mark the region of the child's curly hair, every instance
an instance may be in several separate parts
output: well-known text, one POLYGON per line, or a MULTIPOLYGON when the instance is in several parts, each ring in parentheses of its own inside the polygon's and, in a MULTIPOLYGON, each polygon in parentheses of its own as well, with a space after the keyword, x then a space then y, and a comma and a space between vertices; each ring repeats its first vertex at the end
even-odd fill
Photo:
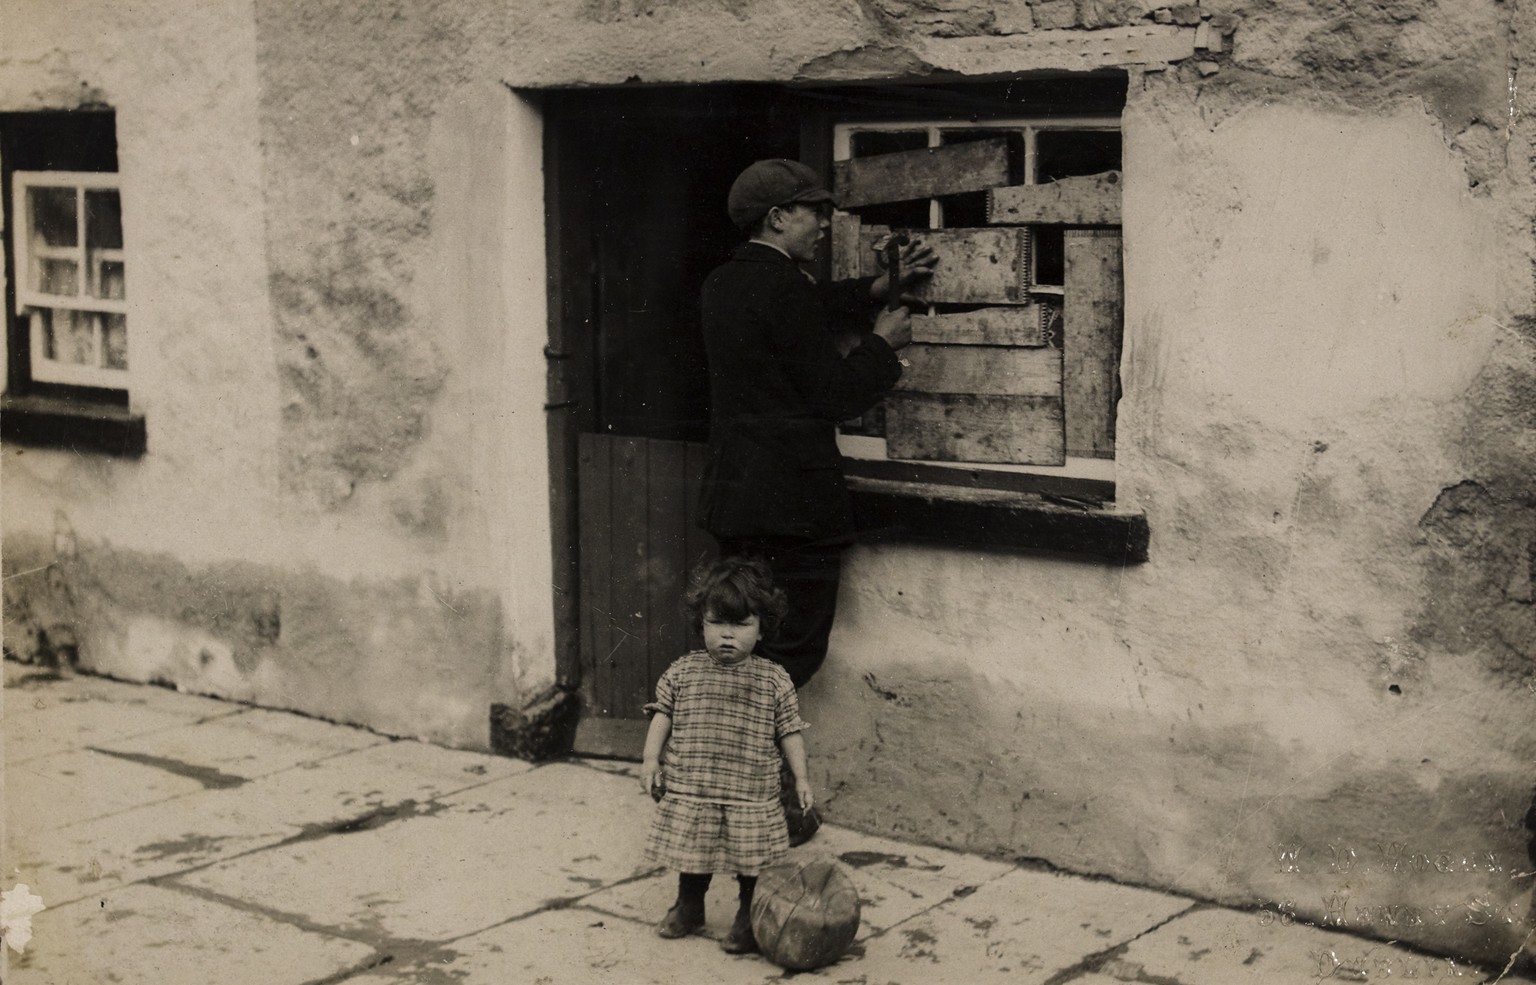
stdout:
POLYGON ((773 586, 771 571, 766 563, 756 558, 730 557, 700 564, 693 570, 684 599, 684 605, 695 631, 701 631, 705 612, 713 612, 718 618, 730 621, 741 621, 751 615, 759 617, 762 638, 770 638, 787 610, 787 600, 783 591, 773 586))

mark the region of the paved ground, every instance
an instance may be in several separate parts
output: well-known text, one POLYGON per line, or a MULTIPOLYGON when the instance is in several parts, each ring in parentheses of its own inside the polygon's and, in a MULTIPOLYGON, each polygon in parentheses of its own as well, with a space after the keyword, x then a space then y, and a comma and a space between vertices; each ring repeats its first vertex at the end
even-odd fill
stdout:
POLYGON ((87 677, 59 680, 7 663, 4 701, 6 844, 3 887, 25 882, 49 907, 33 920, 34 938, 4 978, 16 984, 297 985, 301 983, 547 985, 777 982, 790 977, 848 985, 939 983, 1224 985, 1408 978, 1484 983, 1497 975, 1318 928, 1261 924, 1254 914, 1200 905, 1178 896, 1050 873, 829 827, 796 855, 836 858, 852 874, 864 903, 860 937, 839 963, 816 972, 792 976, 757 956, 727 957, 716 946, 734 910, 733 883, 717 878, 706 936, 663 942, 651 930, 673 895, 673 877, 646 867, 640 851, 651 808, 627 764, 580 760, 544 765, 448 750, 285 714, 87 677))

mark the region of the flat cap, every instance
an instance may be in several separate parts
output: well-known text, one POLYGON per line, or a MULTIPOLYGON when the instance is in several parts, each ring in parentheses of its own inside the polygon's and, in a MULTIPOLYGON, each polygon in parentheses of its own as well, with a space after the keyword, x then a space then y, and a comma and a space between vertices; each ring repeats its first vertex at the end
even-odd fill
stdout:
POLYGON ((832 193, 824 186, 820 177, 812 168, 800 162, 787 159, 770 159, 754 162, 739 175, 730 189, 727 206, 730 218, 738 228, 745 229, 765 215, 772 207, 802 202, 827 202, 833 200, 832 193))

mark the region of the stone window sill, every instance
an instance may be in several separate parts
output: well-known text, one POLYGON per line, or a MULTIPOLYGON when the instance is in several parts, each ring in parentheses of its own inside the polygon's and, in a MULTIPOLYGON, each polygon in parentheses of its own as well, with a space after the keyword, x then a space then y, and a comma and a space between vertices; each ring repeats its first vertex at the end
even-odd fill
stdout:
POLYGON ((0 396, 0 440, 18 445, 101 453, 135 459, 146 452, 146 428, 144 416, 118 406, 84 403, 51 397, 27 396, 22 397, 0 396))
POLYGON ((1148 559, 1149 527, 1144 513, 1116 510, 1110 502, 1075 501, 1061 494, 893 480, 851 475, 848 480, 860 539, 866 541, 907 541, 992 549, 1040 551, 1120 564, 1142 563, 1148 559))

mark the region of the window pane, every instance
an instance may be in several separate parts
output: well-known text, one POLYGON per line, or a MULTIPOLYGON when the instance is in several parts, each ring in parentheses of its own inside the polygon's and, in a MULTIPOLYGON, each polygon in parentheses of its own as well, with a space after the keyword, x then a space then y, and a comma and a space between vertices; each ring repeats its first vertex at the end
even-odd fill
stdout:
POLYGON ((928 144, 927 130, 922 129, 888 131, 863 130, 852 132, 850 140, 852 158, 925 148, 928 144))
POLYGON ((36 187, 27 189, 29 214, 32 222, 32 242, 47 246, 64 247, 77 246, 77 193, 75 188, 43 188, 36 187))
POLYGON ((121 314, 104 315, 104 341, 103 364, 106 368, 126 370, 128 366, 127 359, 127 347, 126 316, 121 314))
POLYGON ((1034 258, 1034 268, 1033 283, 1044 285, 1061 286, 1064 282, 1064 246, 1063 227, 1057 225, 1033 226, 1031 239, 1034 258))
POLYGON ((95 332, 92 313, 67 309, 41 309, 46 354, 48 358, 61 362, 96 366, 95 349, 95 332))
POLYGON ((125 265, 122 261, 110 260, 99 260, 97 267, 97 281, 95 285, 94 296, 99 298, 113 300, 125 300, 125 265))
POLYGON ((1117 131, 1082 131, 1040 131, 1036 139, 1036 181, 1042 183, 1064 177, 1090 175, 1121 168, 1121 134, 1117 131))
POLYGON ((79 290, 79 268, 75 261, 67 260, 42 259, 34 261, 34 275, 36 290, 49 294, 70 297, 78 296, 79 290))
POLYGON ((119 192, 115 190, 87 190, 85 196, 87 231, 87 248, 121 249, 123 245, 119 192))

